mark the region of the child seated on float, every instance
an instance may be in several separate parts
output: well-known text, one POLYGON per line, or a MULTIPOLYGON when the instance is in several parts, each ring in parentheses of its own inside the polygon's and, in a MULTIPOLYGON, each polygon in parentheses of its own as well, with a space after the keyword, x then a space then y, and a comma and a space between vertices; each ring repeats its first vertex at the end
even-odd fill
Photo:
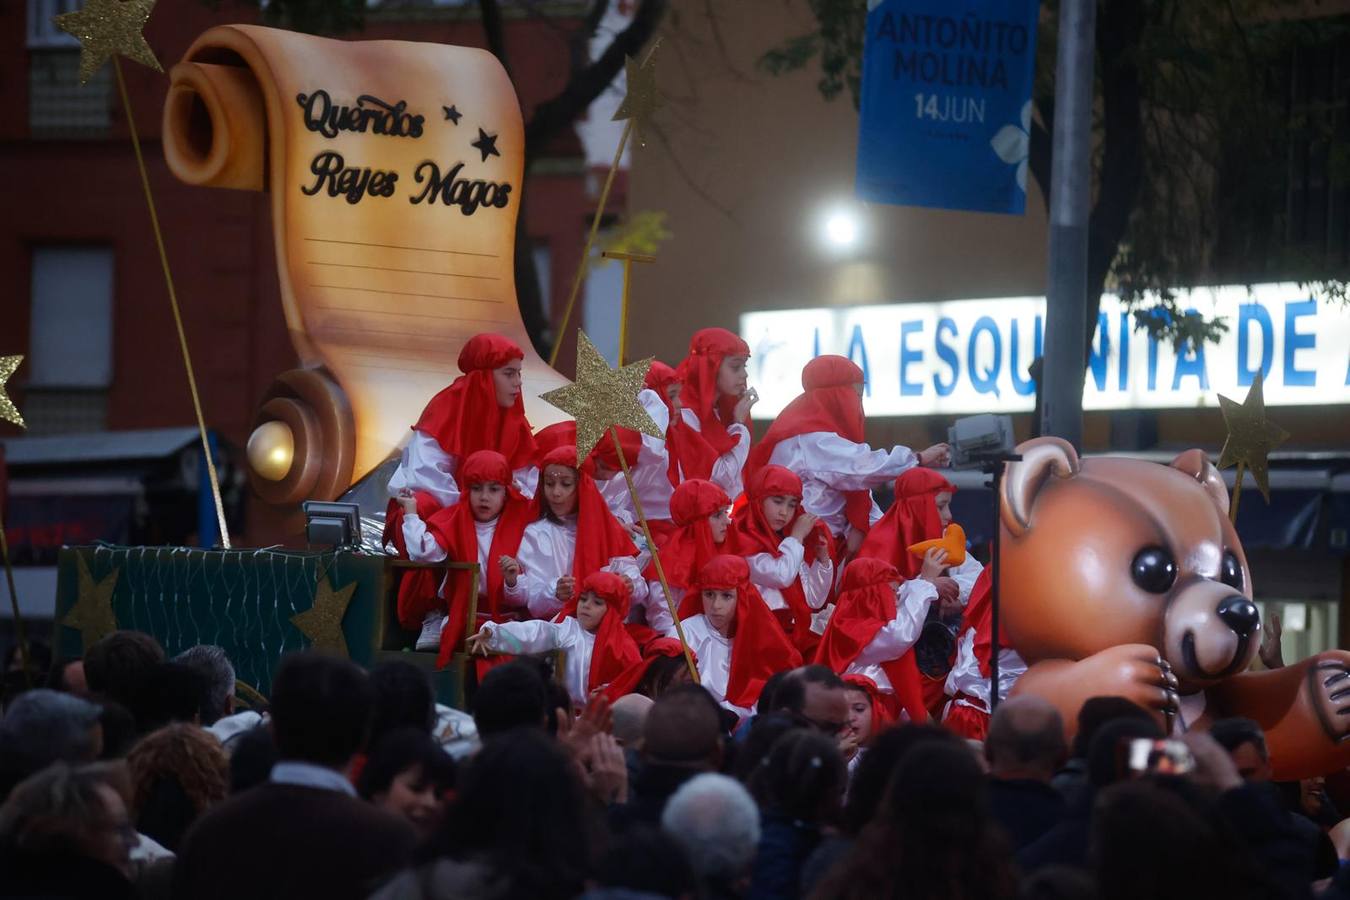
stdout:
POLYGON ((488 622, 467 642, 470 654, 540 654, 561 650, 567 652, 563 679, 574 705, 582 708, 594 691, 599 690, 642 661, 638 648, 623 626, 631 594, 627 580, 612 572, 596 571, 584 580, 577 596, 570 600, 555 621, 536 620, 507 622, 488 622))
POLYGON ((730 499, 722 488, 710 481, 691 479, 681 484, 672 495, 670 508, 675 528, 660 545, 660 560, 672 595, 669 607, 653 563, 647 567, 645 574, 650 592, 645 605, 645 624, 660 634, 673 637, 676 633, 670 607, 675 606, 681 619, 701 611, 701 597, 692 588, 702 567, 718 554, 735 552, 738 545, 732 531, 729 513, 730 499))
POLYGON ((750 452, 751 438, 748 426, 752 407, 758 401, 758 394, 747 385, 747 362, 751 353, 745 341, 733 333, 721 328, 706 328, 695 333, 691 338, 688 355, 678 367, 677 375, 681 383, 680 417, 715 456, 708 478, 734 497, 743 492, 742 472, 750 452))

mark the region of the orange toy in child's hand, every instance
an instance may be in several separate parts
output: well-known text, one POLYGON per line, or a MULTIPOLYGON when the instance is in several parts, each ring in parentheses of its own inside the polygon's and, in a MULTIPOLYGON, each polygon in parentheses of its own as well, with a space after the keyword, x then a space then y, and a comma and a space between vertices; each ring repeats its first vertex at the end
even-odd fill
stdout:
POLYGON ((942 538, 925 541, 913 544, 908 547, 908 551, 920 557, 924 556, 928 550, 935 548, 945 549, 948 555, 947 560, 947 566, 959 566, 964 563, 966 556, 966 537, 963 529, 960 525, 953 523, 946 527, 942 538))

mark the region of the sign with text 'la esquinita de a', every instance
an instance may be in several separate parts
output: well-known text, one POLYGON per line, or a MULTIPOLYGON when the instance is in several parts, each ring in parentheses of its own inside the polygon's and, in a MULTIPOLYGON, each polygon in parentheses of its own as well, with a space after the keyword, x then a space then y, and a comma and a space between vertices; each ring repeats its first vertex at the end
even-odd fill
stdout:
MULTIPOLYGON (((1034 408, 1035 383, 1026 368, 1042 350, 1045 315, 1044 297, 1011 298, 755 312, 741 316, 741 333, 751 348, 750 379, 762 399, 752 410, 756 418, 771 418, 801 392, 800 371, 813 357, 824 354, 846 355, 864 370, 866 412, 880 416, 1026 412, 1034 408)), ((1177 293, 1180 305, 1229 326, 1218 342, 1176 353, 1169 341, 1158 341, 1136 327, 1134 314, 1113 295, 1103 295, 1086 372, 1083 403, 1085 409, 1216 408, 1218 393, 1236 399, 1244 398, 1257 370, 1263 373, 1265 403, 1272 406, 1350 404, 1350 307, 1340 301, 1314 297, 1294 283, 1192 289, 1177 293)))
POLYGON ((1025 209, 1038 0, 869 0, 864 53, 856 192, 861 199, 882 203, 1020 215, 1025 209))

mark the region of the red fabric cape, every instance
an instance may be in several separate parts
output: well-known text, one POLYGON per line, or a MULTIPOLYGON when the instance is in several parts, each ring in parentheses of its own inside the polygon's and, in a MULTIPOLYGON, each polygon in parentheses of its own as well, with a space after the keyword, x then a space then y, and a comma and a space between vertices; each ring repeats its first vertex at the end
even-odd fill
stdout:
MULTIPOLYGON (((864 384, 863 371, 848 359, 833 354, 812 359, 802 370, 803 392, 783 409, 747 459, 745 478, 750 481, 758 470, 769 464, 774 448, 782 441, 805 434, 820 432, 833 433, 855 443, 865 443, 865 419, 862 402, 854 386, 864 384)), ((854 528, 864 533, 868 530, 871 505, 871 491, 845 491, 847 519, 854 528)))
POLYGON ((872 722, 869 740, 875 739, 876 735, 886 728, 894 724, 895 717, 887 704, 885 696, 874 680, 866 676, 854 673, 843 675, 843 680, 850 686, 859 688, 868 694, 871 706, 872 722))
POLYGON ((545 468, 551 465, 564 466, 577 472, 576 541, 572 570, 576 583, 580 586, 590 575, 605 567, 614 556, 635 556, 638 552, 627 529, 616 519, 605 502, 589 472, 577 466, 575 445, 558 447, 548 453, 540 462, 540 480, 533 502, 534 518, 543 518, 548 508, 543 486, 545 468))
POLYGON ((612 679, 606 689, 606 695, 612 701, 629 693, 633 693, 646 675, 653 662, 658 658, 674 658, 683 656, 683 647, 678 638, 659 637, 648 642, 643 650, 641 658, 616 678, 612 679))
MULTIPOLYGON (((894 585, 902 580, 894 566, 874 558, 860 557, 847 565, 835 609, 817 651, 815 662, 842 674, 883 627, 895 618, 897 612, 894 585)), ((911 647, 899 658, 882 664, 899 704, 916 724, 927 721, 928 716, 923 698, 920 676, 911 647)))
POLYGON ((621 576, 608 572, 597 571, 586 577, 573 597, 563 608, 556 621, 561 621, 568 616, 575 616, 580 597, 584 593, 593 593, 605 601, 607 608, 596 634, 588 676, 588 688, 592 691, 605 687, 642 660, 635 642, 623 625, 629 609, 631 593, 627 584, 621 576))
MULTIPOLYGON (((735 524, 740 554, 745 557, 762 553, 770 553, 776 558, 780 556, 779 545, 803 511, 801 507, 781 533, 773 530, 763 515, 763 501, 770 496, 794 496, 800 501, 802 497, 802 483, 794 473, 782 466, 766 465, 757 472, 747 487, 748 501, 737 510, 735 524)), ((810 629, 812 614, 799 576, 781 592, 792 617, 791 640, 803 654, 817 641, 810 629)), ((823 545, 832 550, 833 543, 825 526, 819 522, 803 542, 807 564, 816 558, 817 546, 823 545)))
POLYGON ((665 436, 668 461, 667 475, 672 486, 678 487, 683 479, 710 479, 713 467, 719 455, 702 435, 685 422, 680 412, 668 398, 667 389, 673 384, 680 382, 680 377, 672 367, 658 361, 653 361, 646 377, 645 386, 653 390, 666 406, 669 418, 665 436))
POLYGON ((546 426, 534 435, 535 447, 535 465, 539 467, 544 456, 558 447, 569 446, 575 447, 576 441, 576 425, 574 421, 563 421, 546 426))
MULTIPOLYGON (((992 654, 992 584, 993 566, 989 565, 984 567, 972 588, 970 598, 964 613, 958 636, 963 636, 967 628, 975 628, 975 638, 973 648, 981 673, 986 678, 990 676, 990 661, 992 654)), ((999 649, 1011 647, 1006 632, 1001 625, 999 637, 999 649)))
POLYGON ((943 528, 935 500, 937 494, 944 491, 953 493, 957 490, 948 480, 934 470, 922 467, 914 467, 903 472, 895 481, 895 501, 871 529, 859 550, 859 557, 872 557, 896 566, 905 581, 917 577, 922 565, 922 559, 909 552, 908 547, 918 542, 942 538, 943 528))
POLYGON ((459 368, 464 374, 432 398, 413 428, 435 438, 444 451, 461 461, 478 450, 494 450, 503 454, 513 470, 532 464, 535 455, 533 434, 525 415, 522 397, 518 396, 510 408, 502 408, 498 403, 492 375, 494 369, 523 358, 523 351, 508 338, 494 334, 478 334, 466 343, 458 358, 459 368))
MULTIPOLYGON (((449 561, 478 562, 477 532, 469 498, 469 490, 474 484, 499 483, 507 486, 507 497, 494 531, 488 558, 487 572, 480 574, 480 591, 487 596, 487 608, 477 610, 495 621, 503 620, 504 600, 504 577, 496 559, 503 555, 514 556, 518 551, 525 528, 531 517, 530 501, 512 486, 512 469, 504 456, 494 451, 477 451, 464 459, 459 471, 462 488, 461 501, 437 512, 426 522, 427 529, 446 550, 449 561)), ((472 573, 449 569, 447 587, 450 592, 447 624, 442 632, 436 668, 445 668, 461 643, 466 629, 475 630, 477 623, 468 622, 472 583, 472 573)))
MULTIPOLYGON (((777 672, 795 668, 802 664, 801 654, 793 645, 755 587, 749 580, 749 569, 744 557, 724 554, 713 558, 699 571, 696 594, 704 589, 735 589, 737 593, 737 606, 731 630, 732 648, 726 698, 733 705, 750 708, 755 705, 766 681, 777 672)), ((701 595, 697 612, 702 612, 701 595)))
POLYGON ((701 434, 719 457, 736 446, 736 439, 728 433, 727 426, 734 423, 733 413, 739 398, 721 395, 717 389, 717 376, 723 360, 728 356, 750 356, 749 346, 734 333, 721 328, 706 328, 695 333, 691 339, 688 355, 678 368, 678 375, 683 384, 681 404, 695 413, 701 426, 701 434))

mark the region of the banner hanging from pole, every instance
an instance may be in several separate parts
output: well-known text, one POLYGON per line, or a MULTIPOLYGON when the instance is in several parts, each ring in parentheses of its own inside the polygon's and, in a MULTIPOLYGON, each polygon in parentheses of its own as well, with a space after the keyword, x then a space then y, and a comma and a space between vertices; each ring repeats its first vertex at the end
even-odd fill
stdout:
POLYGON ((1025 208, 1039 0, 870 0, 864 49, 856 191, 860 199, 881 203, 1020 215, 1025 208))

